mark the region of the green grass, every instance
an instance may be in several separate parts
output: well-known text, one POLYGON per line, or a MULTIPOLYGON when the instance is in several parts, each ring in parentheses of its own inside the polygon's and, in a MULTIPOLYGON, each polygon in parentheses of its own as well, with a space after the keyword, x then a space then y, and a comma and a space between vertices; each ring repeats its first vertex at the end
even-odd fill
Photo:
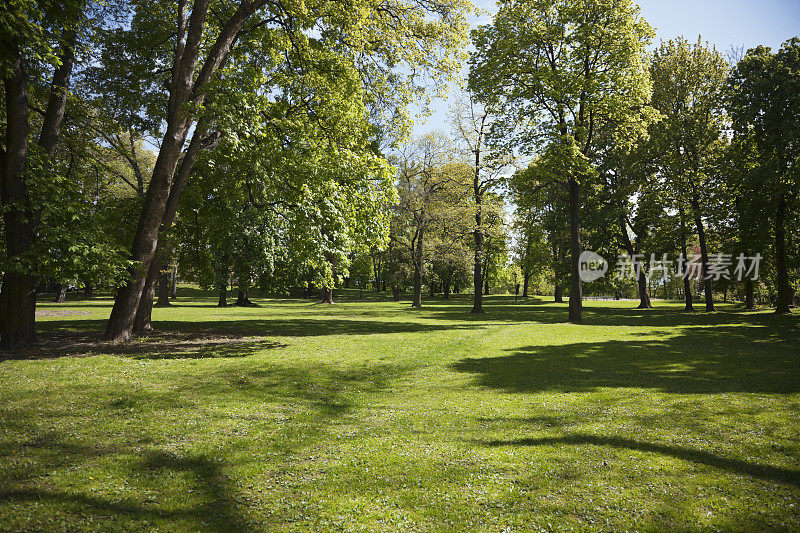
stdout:
POLYGON ((170 308, 153 310, 157 333, 126 347, 95 343, 110 308, 109 300, 40 305, 42 347, 20 360, 0 363, 0 530, 256 531, 271 530, 704 531, 800 530, 800 323, 797 318, 723 308, 721 312, 684 314, 678 306, 657 301, 657 310, 634 310, 632 302, 587 302, 585 325, 566 324, 566 305, 490 298, 485 316, 470 316, 468 300, 427 302, 423 310, 412 310, 407 302, 347 301, 331 306, 294 300, 258 300, 262 307, 219 309, 196 293, 170 308))

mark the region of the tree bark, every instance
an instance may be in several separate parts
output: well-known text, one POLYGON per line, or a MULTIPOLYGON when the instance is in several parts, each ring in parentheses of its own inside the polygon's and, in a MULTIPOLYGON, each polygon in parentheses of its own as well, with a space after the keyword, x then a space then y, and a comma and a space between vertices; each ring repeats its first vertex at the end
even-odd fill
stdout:
POLYGON ((421 296, 422 292, 422 267, 424 247, 423 246, 423 229, 419 228, 417 231, 417 236, 415 245, 414 260, 413 298, 412 303, 412 307, 421 308, 422 302, 421 296))
POLYGON ((250 307, 254 306, 253 302, 249 300, 248 294, 247 293, 247 289, 242 289, 240 288, 238 292, 238 296, 236 301, 234 305, 241 307, 250 307))
POLYGON ((159 273, 158 286, 158 300, 155 305, 157 307, 166 307, 171 305, 169 298, 169 274, 166 270, 161 269, 159 273))
POLYGON ((528 291, 529 285, 530 273, 526 271, 523 275, 523 293, 522 297, 525 299, 528 298, 528 291))
POLYGON ((473 181, 473 193, 476 206, 475 219, 474 242, 475 246, 473 276, 474 293, 473 298, 473 306, 471 313, 479 314, 484 313, 482 288, 484 284, 483 250, 484 236, 482 222, 482 193, 479 174, 480 164, 480 151, 476 149, 475 153, 476 159, 473 181))
POLYGON ((219 289, 219 297, 217 306, 220 307, 227 307, 227 287, 223 287, 219 289))
POLYGON ((327 304, 332 304, 334 303, 333 298, 333 291, 331 288, 327 287, 323 287, 322 290, 322 303, 327 304))
POLYGON ((84 299, 92 299, 93 297, 93 285, 89 283, 88 283, 84 285, 83 294, 84 299))
POLYGON ((159 240, 154 257, 148 269, 134 321, 133 332, 137 333, 151 330, 151 312, 157 284, 166 253, 163 238, 170 233, 180 202, 180 198, 188 183, 195 162, 202 149, 218 141, 220 133, 215 133, 207 139, 203 138, 205 131, 204 123, 202 120, 195 129, 195 133, 182 159, 168 196, 159 230, 159 240))
POLYGON ((208 5, 208 0, 196 0, 192 6, 185 42, 182 35, 185 24, 186 5, 181 1, 179 12, 179 31, 172 68, 172 78, 167 109, 166 131, 156 160, 142 210, 132 248, 131 258, 141 266, 129 269, 129 281, 119 289, 106 330, 105 339, 117 342, 124 342, 130 339, 149 269, 156 253, 159 229, 163 219, 181 151, 194 120, 194 114, 186 111, 185 105, 190 102, 201 107, 205 98, 203 91, 206 84, 226 59, 236 38, 244 23, 266 1, 262 0, 243 3, 223 26, 199 72, 195 75, 208 5))
POLYGON ((563 303, 563 290, 559 280, 557 278, 554 287, 554 302, 557 303, 563 303))
POLYGON ((682 205, 679 205, 679 212, 681 228, 681 251, 683 258, 682 272, 684 272, 683 281, 685 305, 685 311, 693 311, 693 299, 691 287, 691 282, 686 271, 686 262, 688 258, 687 251, 687 232, 685 223, 684 210, 682 205))
POLYGON ((750 310, 755 309, 753 282, 749 277, 744 280, 745 296, 745 309, 750 310))
MULTIPOLYGON (((641 264, 637 276, 637 284, 640 303, 637 307, 639 309, 648 309, 652 308, 648 290, 648 286, 646 276, 641 264)), ((636 251, 630 238, 627 231, 627 223, 624 215, 620 215, 619 219, 621 234, 623 240, 623 244, 627 252, 632 259, 636 253, 636 251)))
POLYGON ((399 286, 395 284, 395 285, 392 286, 392 290, 393 296, 394 301, 399 301, 400 299, 400 290, 399 286))
POLYGON ((787 203, 785 194, 780 195, 777 207, 775 222, 775 238, 776 260, 777 288, 777 292, 776 313, 782 314, 791 312, 790 308, 793 304, 792 299, 792 293, 789 283, 786 257, 785 246, 785 223, 786 219, 787 203))
MULTIPOLYGON (((3 207, 9 206, 3 213, 7 257, 12 258, 22 255, 34 242, 34 214, 31 209, 25 178, 27 164, 29 128, 28 105, 28 77, 23 65, 18 45, 14 43, 2 42, 4 51, 10 55, 9 76, 4 79, 6 107, 6 126, 5 151, 2 155, 2 182, 0 186, 0 197, 3 207)), ((11 349, 31 344, 36 342, 35 327, 36 281, 34 276, 7 270, 4 274, 0 298, 0 349, 11 349)))
POLYGON ((700 213, 699 197, 695 194, 691 201, 694 214, 694 220, 698 236, 699 243, 701 251, 702 271, 702 275, 704 291, 706 303, 706 311, 710 312, 715 310, 713 298, 713 284, 711 279, 707 277, 709 269, 709 259, 704 226, 700 213))
POLYGON ((571 268, 571 287, 569 299, 569 310, 568 317, 570 322, 575 323, 581 322, 582 316, 582 282, 580 278, 580 268, 579 264, 581 251, 579 210, 580 202, 580 185, 574 177, 570 177, 569 184, 570 230, 571 268))

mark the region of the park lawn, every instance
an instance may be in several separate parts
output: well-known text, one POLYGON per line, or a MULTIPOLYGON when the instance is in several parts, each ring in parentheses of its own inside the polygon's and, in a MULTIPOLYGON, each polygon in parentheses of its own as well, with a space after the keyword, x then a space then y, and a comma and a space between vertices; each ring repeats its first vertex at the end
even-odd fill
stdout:
POLYGON ((259 308, 215 308, 213 298, 180 298, 174 307, 154 310, 156 333, 126 347, 94 343, 111 308, 108 300, 41 305, 42 348, 25 354, 27 359, 0 363, 0 530, 253 531, 273 530, 556 531, 731 531, 800 530, 800 320, 761 312, 742 312, 727 306, 720 312, 685 314, 677 304, 656 302, 657 310, 634 310, 635 302, 586 302, 584 325, 565 324, 566 305, 492 297, 483 316, 470 315, 468 300, 426 302, 423 310, 412 310, 406 302, 344 300, 333 306, 294 300, 258 299, 259 308))

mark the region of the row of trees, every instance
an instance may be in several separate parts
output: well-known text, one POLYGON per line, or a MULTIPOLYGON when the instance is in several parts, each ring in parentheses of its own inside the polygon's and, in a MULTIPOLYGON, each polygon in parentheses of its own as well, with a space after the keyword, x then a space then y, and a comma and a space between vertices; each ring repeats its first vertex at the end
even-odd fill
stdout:
MULTIPOLYGON (((707 311, 714 311, 714 257, 762 254, 765 260, 761 272, 763 285, 773 293, 777 312, 789 312, 800 260, 795 237, 800 231, 796 207, 800 188, 798 135, 800 130, 800 39, 790 39, 777 53, 760 46, 731 61, 700 40, 694 45, 681 38, 664 42, 652 54, 646 49, 654 33, 632 1, 600 0, 570 1, 511 0, 502 2, 493 23, 473 33, 476 51, 471 58, 470 89, 496 116, 492 144, 529 155, 532 163, 509 179, 509 189, 518 208, 522 242, 531 244, 534 258, 548 255, 558 300, 565 288, 569 293, 569 320, 580 322, 583 292, 579 259, 584 249, 602 252, 605 257, 670 254, 686 259, 695 245, 701 258, 699 274, 707 311)), ((650 307, 647 265, 637 271, 640 307, 650 307)), ((753 307, 753 282, 748 278, 740 285, 748 307, 753 307)), ((684 278, 682 292, 688 310, 692 308, 692 283, 684 278)), ((620 290, 609 282, 593 286, 602 291, 620 290)), ((718 283, 728 288, 732 280, 721 278, 718 283)), ((522 267, 529 261, 527 254, 520 254, 522 267)))
POLYGON ((312 279, 319 286, 331 288, 355 249, 388 240, 388 216, 382 206, 394 200, 393 173, 383 153, 408 134, 407 104, 432 97, 463 61, 469 3, 459 0, 409 1, 295 3, 269 0, 195 0, 157 1, 25 0, 4 4, 0 13, 0 75, 3 81, 2 151, 3 283, 0 293, 0 347, 11 348, 35 342, 36 290, 42 279, 119 285, 105 338, 125 342, 135 330, 147 329, 157 278, 170 253, 196 254, 198 271, 224 279, 226 270, 236 269, 236 279, 255 279, 282 257, 281 270, 312 279), (191 223, 207 224, 212 212, 229 223, 191 232, 191 223), (190 235, 198 238, 194 251, 169 244, 190 235), (155 148, 152 166, 146 165, 142 144, 155 148), (181 202, 185 190, 192 192, 186 207, 181 202))
MULTIPOLYGON (((410 287, 414 306, 422 305, 423 285, 446 294, 472 285, 475 312, 483 312, 482 295, 505 274, 507 258, 514 254, 525 295, 530 280, 550 276, 557 301, 569 294, 569 320, 580 321, 583 295, 579 258, 585 248, 607 256, 699 251, 702 278, 711 277, 714 254, 765 256, 761 282, 781 312, 788 311, 798 271, 798 132, 800 39, 789 40, 777 53, 760 46, 730 61, 705 44, 676 39, 647 52, 653 31, 630 0, 504 0, 492 24, 474 30, 467 97, 454 106, 452 138, 433 134, 407 144, 409 103, 434 97, 453 77, 465 57, 467 1, 454 0, 297 4, 268 0, 117 0, 113 2, 25 0, 4 5, 0 11, 0 75, 3 79, 0 160, 2 220, 0 310, 0 347, 11 348, 34 342, 36 293, 43 281, 118 288, 105 338, 121 342, 148 328, 157 286, 165 304, 168 271, 218 290, 223 305, 233 283, 244 306, 251 286, 277 290, 314 285, 331 302, 333 286, 348 279, 398 293, 410 287), (504 216, 504 205, 517 209, 514 217, 504 216)), ((641 268, 636 279, 642 307, 648 307, 653 274, 641 268)), ((713 281, 702 279, 707 310, 714 309, 713 281)), ((685 280, 680 291, 690 309, 697 287, 685 280)), ((752 307, 753 282, 738 287, 752 307)), ((609 281, 588 290, 620 290, 609 281)))

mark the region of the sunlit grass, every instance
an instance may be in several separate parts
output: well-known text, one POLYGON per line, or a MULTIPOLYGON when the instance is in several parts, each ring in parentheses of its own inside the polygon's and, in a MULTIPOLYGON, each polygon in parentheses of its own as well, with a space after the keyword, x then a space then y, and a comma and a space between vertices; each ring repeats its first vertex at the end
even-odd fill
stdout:
POLYGON ((194 296, 153 312, 157 333, 125 348, 95 343, 110 309, 108 300, 41 305, 42 347, 25 360, 0 362, 0 530, 258 531, 271 530, 792 530, 800 530, 800 328, 797 317, 776 317, 766 312, 746 313, 725 306, 721 312, 684 314, 679 306, 660 302, 653 311, 634 310, 632 302, 587 302, 585 325, 567 325, 565 305, 491 298, 485 316, 470 315, 467 300, 427 302, 423 310, 413 310, 404 302, 346 300, 331 306, 292 300, 259 300, 259 308, 215 308, 213 299, 194 296))

